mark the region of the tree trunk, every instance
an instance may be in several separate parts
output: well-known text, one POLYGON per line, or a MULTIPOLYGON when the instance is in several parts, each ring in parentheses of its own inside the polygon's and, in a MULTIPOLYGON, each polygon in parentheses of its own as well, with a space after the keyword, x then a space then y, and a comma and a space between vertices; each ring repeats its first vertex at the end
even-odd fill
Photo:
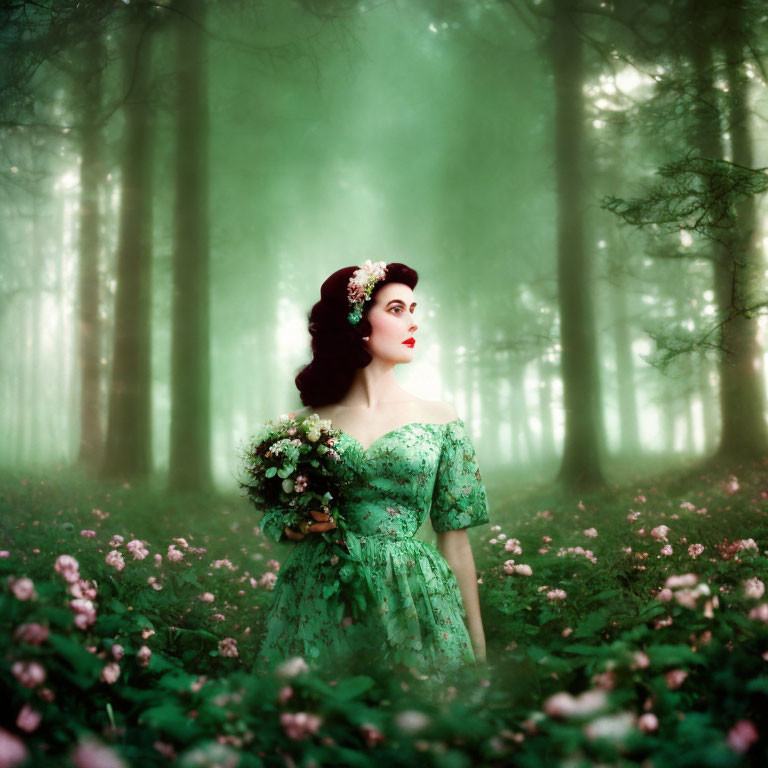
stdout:
MULTIPOLYGON (((762 367, 762 354, 757 339, 759 321, 755 314, 745 315, 744 310, 755 303, 764 268, 755 241, 756 223, 756 202, 754 196, 749 196, 736 205, 736 226, 727 264, 720 271, 718 287, 723 306, 737 313, 723 326, 723 364, 721 368, 721 397, 723 416, 723 428, 718 453, 727 458, 740 459, 758 458, 768 453, 768 434, 765 417, 765 385, 762 367)), ((743 70, 744 57, 741 37, 725 35, 725 49, 728 89, 727 93, 729 130, 732 148, 732 162, 743 167, 752 168, 754 164, 748 106, 749 81, 743 70)), ((733 14, 740 18, 741 11, 734 5, 733 14)), ((738 18, 732 20, 738 30, 738 18)))
POLYGON ((121 167, 121 208, 117 252, 113 350, 106 445, 102 468, 102 476, 124 480, 144 478, 151 471, 150 356, 151 265, 152 247, 151 205, 152 197, 151 114, 149 102, 150 40, 149 22, 142 18, 142 8, 136 6, 125 32, 126 85, 124 146, 121 167))
POLYGON ((555 138, 555 165, 557 176, 557 248, 562 380, 564 389, 565 427, 564 449, 557 480, 569 490, 585 490, 602 485, 604 480, 600 465, 601 423, 599 383, 593 302, 591 298, 590 260, 585 247, 583 203, 586 196, 582 175, 581 161, 584 145, 583 65, 580 34, 575 25, 566 0, 553 0, 554 18, 549 42, 554 74, 556 99, 555 138))
POLYGON ((171 404, 169 487, 173 490, 206 490, 211 484, 210 449, 210 363, 209 234, 208 192, 209 132, 205 32, 205 6, 203 0, 185 0, 176 4, 179 10, 177 22, 177 131, 175 229, 173 277, 171 404))
POLYGON ((94 468, 102 452, 102 436, 100 390, 100 343, 101 327, 99 315, 99 274, 98 270, 100 237, 99 187, 103 174, 101 128, 100 121, 103 61, 105 56, 104 45, 99 33, 95 30, 86 44, 84 54, 86 75, 81 82, 82 94, 80 149, 81 153, 79 228, 78 323, 80 386, 80 437, 78 461, 90 468, 94 468))

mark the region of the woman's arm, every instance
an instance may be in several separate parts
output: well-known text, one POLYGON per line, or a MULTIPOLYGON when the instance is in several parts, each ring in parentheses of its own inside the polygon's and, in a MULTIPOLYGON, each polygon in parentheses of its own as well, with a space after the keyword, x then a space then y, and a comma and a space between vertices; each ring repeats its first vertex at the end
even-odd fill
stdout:
POLYGON ((486 658, 486 650, 485 639, 480 610, 476 569, 470 544, 466 529, 456 529, 437 534, 437 542, 439 550, 451 567, 456 577, 461 594, 467 618, 467 626, 477 661, 485 662, 486 658))

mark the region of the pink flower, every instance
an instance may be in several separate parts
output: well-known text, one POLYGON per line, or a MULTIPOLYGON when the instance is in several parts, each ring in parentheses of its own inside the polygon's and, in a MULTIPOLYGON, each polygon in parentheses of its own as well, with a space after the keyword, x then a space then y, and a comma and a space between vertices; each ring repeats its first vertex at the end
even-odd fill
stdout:
POLYGON ((77 598, 70 601, 70 608, 75 614, 74 622, 77 627, 81 629, 86 629, 96 622, 96 613, 94 605, 91 600, 77 598))
POLYGON ((665 556, 669 556, 673 554, 673 550, 671 546, 672 545, 667 544, 663 546, 661 550, 661 554, 665 556))
POLYGON ((665 673, 666 684, 670 690, 675 690, 679 688, 688 676, 688 672, 681 669, 674 669, 665 673))
POLYGON ((692 572, 678 576, 673 575, 668 577, 665 583, 665 586, 670 588, 689 587, 694 586, 698 581, 698 576, 692 572))
POLYGON ((628 712, 624 711, 599 717, 583 726, 583 733, 590 739, 603 739, 615 742, 619 742, 635 731, 637 718, 633 712, 628 712))
POLYGON ((666 588, 661 589, 656 596, 656 599, 662 602, 668 602, 672 600, 673 594, 670 588, 666 588))
POLYGON ((11 589, 14 595, 18 600, 23 601, 33 599, 37 597, 35 590, 34 582, 29 577, 21 577, 23 578, 13 580, 11 584, 11 589))
POLYGON ((75 768, 128 768, 127 764, 118 755, 114 750, 91 737, 87 737, 80 741, 77 747, 70 753, 70 760, 75 768))
POLYGON ((530 565, 524 564, 519 564, 515 566, 515 572, 520 575, 531 576, 532 572, 530 565))
POLYGON ((571 627, 567 627, 562 630, 561 635, 561 636, 565 638, 569 636, 573 633, 573 628, 571 627))
POLYGON ((267 570, 259 580, 259 584, 263 586, 268 590, 273 590, 277 579, 277 575, 273 572, 267 570))
POLYGON ((238 658, 237 640, 231 637, 226 637, 219 642, 219 652, 223 657, 234 658, 238 658))
POLYGON ((616 682, 614 670, 610 669, 601 673, 597 673, 591 678, 592 685, 599 689, 606 690, 614 690, 616 682))
POLYGON ((23 742, 17 737, 11 733, 0 727, 0 765, 3 768, 13 768, 20 765, 26 761, 28 757, 28 752, 23 742))
POLYGON ((731 728, 727 736, 727 745, 734 751, 738 753, 745 753, 753 743, 757 741, 759 737, 759 733, 753 723, 749 720, 740 720, 731 728))
POLYGON ((638 720, 638 728, 641 732, 648 733, 657 730, 658 726, 658 720, 655 714, 649 712, 642 714, 638 720))
POLYGON ((181 537, 174 537, 172 540, 181 546, 185 549, 189 547, 189 545, 185 538, 181 537))
POLYGON ((43 683, 46 678, 46 671, 40 664, 34 661, 15 661, 11 669, 13 674, 21 685, 28 688, 33 688, 43 683))
POLYGON ((111 646, 111 652, 114 659, 118 661, 123 657, 124 653, 124 647, 121 645, 116 643, 111 646))
MULTIPOLYGON (((735 494, 740 488, 738 480, 735 475, 731 475, 728 482, 725 487, 727 492, 731 495, 735 494)), ((745 720, 741 722, 746 722, 745 720)))
POLYGON ((605 707, 607 700, 607 694, 605 690, 599 689, 585 691, 576 697, 566 692, 559 692, 546 699, 543 706, 543 710, 548 716, 558 718, 562 717, 581 716, 589 715, 605 707))
POLYGON ((554 589, 547 592, 547 598, 551 600, 563 600, 567 597, 567 593, 563 590, 558 588, 559 589, 554 589))
POLYGON ((665 525, 659 525, 651 530, 651 535, 654 539, 663 541, 667 542, 667 535, 669 532, 669 527, 665 525))
POLYGON ((365 738, 366 746, 369 748, 376 746, 376 745, 385 741, 385 735, 373 725, 369 723, 364 723, 359 726, 360 733, 365 738))
POLYGON ((137 539, 133 539, 125 546, 131 553, 135 559, 140 560, 144 559, 149 553, 143 541, 137 539))
POLYGON ((147 645, 142 645, 137 652, 137 657, 142 667, 146 667, 149 663, 152 653, 151 649, 147 645))
POLYGON ((742 582, 745 596, 754 599, 759 599, 763 596, 765 589, 764 583, 758 577, 753 577, 742 582))
POLYGON ((633 661, 629 668, 634 669, 644 669, 650 666, 650 659, 646 653, 642 651, 636 651, 633 656, 633 661))
MULTIPOLYGON (((41 714, 29 706, 29 704, 24 704, 17 717, 16 724, 18 728, 29 733, 35 731, 40 725, 42 718, 41 714)), ((5 764, 3 761, 4 754, 0 753, 0 766, 5 764)))
POLYGON ((748 618, 755 620, 759 620, 763 622, 768 622, 768 603, 761 603, 751 609, 748 618))
POLYGON ((176 549, 174 545, 170 545, 168 549, 167 556, 168 560, 172 562, 176 562, 180 561, 183 557, 183 552, 176 549))
POLYGON ((174 760, 177 756, 176 750, 174 749, 173 745, 159 740, 157 740, 153 743, 153 747, 164 757, 169 760, 174 760))
POLYGON ((20 625, 15 631, 13 636, 15 641, 22 642, 32 645, 38 646, 48 638, 50 631, 48 627, 34 622, 28 622, 20 625))
POLYGON ((287 712, 280 713, 280 721, 287 735, 293 739, 304 739, 317 732, 322 722, 322 717, 304 712, 291 713, 287 712))
POLYGON ((79 573, 79 565, 77 560, 73 557, 69 555, 60 555, 57 559, 54 568, 55 571, 63 576, 68 581, 72 583, 76 582, 80 578, 79 573))
POLYGON ((206 592, 198 595, 197 599, 204 602, 214 602, 215 598, 213 594, 209 592, 206 592))
POLYGON ((120 665, 116 662, 109 662, 101 669, 101 679, 108 684, 112 684, 116 682, 120 674, 120 665))
POLYGON ((96 536, 96 531, 90 529, 80 530, 80 535, 85 538, 91 538, 96 536))
POLYGON ((80 579, 76 582, 71 584, 69 591, 72 596, 76 598, 82 598, 90 600, 95 599, 97 595, 96 582, 80 579))
POLYGON ((108 544, 113 548, 119 548, 124 541, 124 537, 118 534, 114 534, 112 538, 108 544))
POLYGON ((542 542, 547 543, 547 544, 552 542, 552 538, 549 536, 545 535, 541 537, 542 542))
POLYGON ((123 557, 121 553, 116 550, 111 550, 105 558, 105 562, 109 565, 116 568, 120 572, 125 566, 125 562, 123 557))
POLYGON ((160 567, 162 563, 162 557, 163 556, 158 553, 157 552, 154 556, 155 565, 156 567, 160 567))
POLYGON ((520 541, 515 538, 511 538, 506 540, 504 545, 505 551, 510 552, 513 554, 518 555, 522 554, 522 550, 520 541))
POLYGON ((278 572, 280 568, 280 562, 274 559, 270 559, 267 563, 267 568, 274 571, 274 572, 278 572))
POLYGON ((593 538, 598 536, 598 532, 597 532, 596 528, 592 527, 587 529, 583 530, 583 533, 585 536, 593 538))
POLYGON ((278 693, 278 700, 281 705, 284 705, 293 695, 293 690, 291 686, 287 685, 282 687, 278 693))
POLYGON ((695 559, 699 555, 704 551, 705 547, 700 543, 691 544, 688 548, 688 552, 691 557, 695 559))
POLYGON ((6 559, 10 558, 10 552, 6 550, 0 550, 0 559, 6 559))
POLYGON ((515 567, 514 560, 509 560, 505 561, 503 565, 505 573, 508 575, 513 575, 515 572, 515 567))

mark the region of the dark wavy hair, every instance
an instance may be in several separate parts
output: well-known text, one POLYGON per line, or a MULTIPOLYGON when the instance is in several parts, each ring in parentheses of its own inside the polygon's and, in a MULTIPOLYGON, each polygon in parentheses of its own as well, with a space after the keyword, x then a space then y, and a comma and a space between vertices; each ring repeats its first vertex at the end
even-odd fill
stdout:
POLYGON ((348 282, 358 266, 344 267, 330 275, 321 286, 321 297, 308 314, 309 330, 311 337, 312 361, 301 369, 294 380, 304 406, 316 407, 339 402, 352 384, 357 369, 366 367, 372 359, 361 337, 370 335, 372 329, 367 316, 378 292, 386 283, 402 283, 414 289, 418 281, 418 273, 403 263, 389 263, 387 269, 386 276, 375 284, 369 301, 364 302, 362 316, 358 324, 353 326, 347 318, 352 308, 348 301, 347 292, 348 282))

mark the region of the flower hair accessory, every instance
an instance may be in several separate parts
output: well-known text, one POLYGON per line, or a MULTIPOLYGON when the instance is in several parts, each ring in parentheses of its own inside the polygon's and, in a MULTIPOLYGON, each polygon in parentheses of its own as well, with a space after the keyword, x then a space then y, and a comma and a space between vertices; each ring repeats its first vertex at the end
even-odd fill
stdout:
POLYGON ((348 283, 347 292, 348 301, 354 309, 348 315, 349 322, 353 325, 357 325, 362 317, 364 302, 370 300, 370 296, 375 284, 386 276, 387 266, 385 261, 372 262, 369 258, 364 264, 355 270, 348 283))

